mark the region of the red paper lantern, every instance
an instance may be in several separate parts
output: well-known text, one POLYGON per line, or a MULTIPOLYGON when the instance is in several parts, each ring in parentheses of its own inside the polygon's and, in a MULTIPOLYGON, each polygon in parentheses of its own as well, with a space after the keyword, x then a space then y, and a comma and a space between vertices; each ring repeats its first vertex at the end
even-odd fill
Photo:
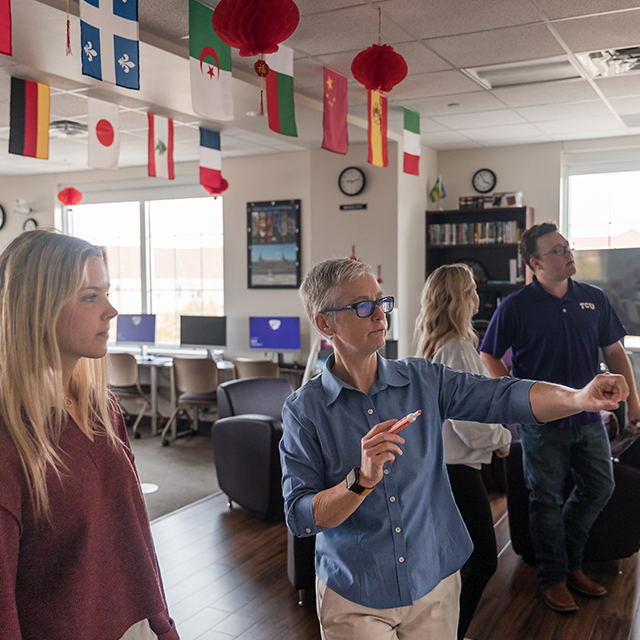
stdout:
POLYGON ((213 28, 219 37, 228 45, 239 50, 239 55, 245 57, 278 52, 278 45, 292 35, 299 22, 299 10, 293 0, 221 0, 214 11, 212 21, 213 28))
POLYGON ((354 58, 351 65, 351 71, 355 79, 365 86, 367 90, 377 91, 385 93, 390 92, 394 86, 401 82, 407 76, 408 68, 406 62, 403 57, 387 44, 379 45, 373 44, 354 58))
POLYGON ((81 202, 83 195, 80 191, 72 187, 69 187, 62 190, 57 194, 58 200, 66 206, 72 206, 77 204, 81 202))
POLYGON ((227 180, 221 177, 221 184, 219 188, 214 188, 203 184, 204 189, 211 195, 218 195, 222 193, 228 189, 229 185, 227 180))

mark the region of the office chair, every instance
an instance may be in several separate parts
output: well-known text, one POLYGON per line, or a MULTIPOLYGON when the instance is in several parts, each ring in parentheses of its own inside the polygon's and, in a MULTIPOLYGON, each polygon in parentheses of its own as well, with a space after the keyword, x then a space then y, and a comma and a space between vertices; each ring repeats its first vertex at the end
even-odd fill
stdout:
POLYGON ((172 432, 171 439, 177 439, 177 427, 175 423, 178 414, 186 415, 192 427, 189 432, 195 432, 198 428, 198 411, 203 408, 217 408, 217 389, 219 382, 219 375, 216 363, 212 359, 173 358, 174 383, 176 391, 177 403, 162 432, 162 446, 168 446, 170 441, 166 436, 170 427, 172 432), (189 411, 195 409, 193 419, 189 411))
POLYGON ((280 377, 280 370, 278 364, 269 360, 260 360, 248 358, 238 357, 233 360, 235 368, 236 378, 239 379, 253 377, 280 377))
MULTIPOLYGON (((139 380, 138 364, 134 356, 128 353, 114 353, 109 355, 108 363, 109 381, 109 387, 118 400, 134 400, 141 404, 141 409, 133 425, 132 431, 136 439, 141 437, 137 430, 140 422, 144 416, 145 410, 151 408, 151 403, 148 396, 143 390, 139 380)), ((123 412, 125 416, 130 416, 129 412, 120 404, 123 412)))

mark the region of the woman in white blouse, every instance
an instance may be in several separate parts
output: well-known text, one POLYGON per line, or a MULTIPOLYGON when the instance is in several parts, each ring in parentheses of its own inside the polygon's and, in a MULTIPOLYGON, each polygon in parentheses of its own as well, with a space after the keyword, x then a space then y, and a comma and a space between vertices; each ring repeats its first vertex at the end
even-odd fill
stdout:
MULTIPOLYGON (((448 419, 443 426, 443 436, 447 469, 454 497, 474 544, 474 552, 461 570, 462 584, 458 638, 463 639, 487 583, 497 568, 497 551, 490 504, 481 476, 481 464, 490 462, 493 452, 502 457, 508 455, 511 439, 511 433, 500 424, 485 424, 448 419)), ((423 289, 421 312, 416 322, 417 356, 447 365, 453 369, 489 376, 477 352, 478 337, 472 325, 472 318, 478 311, 479 299, 471 269, 464 264, 442 265, 430 275, 423 289)))

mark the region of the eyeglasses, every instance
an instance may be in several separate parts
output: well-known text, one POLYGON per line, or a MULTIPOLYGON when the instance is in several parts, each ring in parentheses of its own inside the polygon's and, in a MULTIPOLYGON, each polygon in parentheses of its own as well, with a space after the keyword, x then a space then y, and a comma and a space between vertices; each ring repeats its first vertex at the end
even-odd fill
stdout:
POLYGON ((353 309, 355 310, 358 317, 363 318, 370 317, 374 312, 376 306, 379 306, 385 314, 390 313, 394 307, 394 298, 390 296, 374 301, 368 300, 339 307, 323 310, 321 313, 335 312, 344 310, 353 309))
POLYGON ((538 255, 538 259, 547 255, 553 254, 558 257, 562 257, 566 255, 566 254, 575 250, 575 245, 572 243, 568 243, 561 247, 557 247, 545 253, 538 255))

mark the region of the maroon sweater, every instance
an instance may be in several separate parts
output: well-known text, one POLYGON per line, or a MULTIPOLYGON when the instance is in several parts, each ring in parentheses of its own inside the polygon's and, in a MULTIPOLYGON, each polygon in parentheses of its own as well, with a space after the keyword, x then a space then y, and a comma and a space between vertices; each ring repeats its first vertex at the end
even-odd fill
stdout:
POLYGON ((59 480, 52 471, 48 477, 50 517, 35 520, 18 452, 0 423, 0 640, 119 640, 131 625, 148 618, 152 629, 162 640, 178 640, 178 635, 168 614, 146 510, 121 413, 117 411, 111 418, 123 444, 114 448, 105 437, 97 436, 92 443, 70 417, 65 425, 60 443, 62 462, 66 465, 59 480))

